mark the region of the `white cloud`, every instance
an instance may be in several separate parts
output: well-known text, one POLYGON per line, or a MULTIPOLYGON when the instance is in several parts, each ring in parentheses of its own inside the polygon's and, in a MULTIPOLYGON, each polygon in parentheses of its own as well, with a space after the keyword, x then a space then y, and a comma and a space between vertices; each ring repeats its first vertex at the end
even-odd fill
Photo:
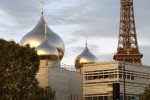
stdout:
MULTIPOLYGON (((44 13, 45 19, 49 26, 51 27, 53 31, 57 33, 62 37, 64 41, 66 46, 66 51, 64 59, 63 57, 63 62, 69 64, 74 64, 74 60, 76 56, 80 54, 83 50, 85 45, 85 41, 84 36, 87 35, 89 36, 88 45, 89 43, 89 49, 95 54, 99 57, 100 61, 106 61, 113 60, 113 55, 117 48, 117 43, 119 29, 120 11, 120 0, 45 0, 44 9, 44 13)), ((37 23, 39 19, 40 15, 40 5, 39 0, 0 0, 0 37, 7 39, 12 39, 18 42, 20 41, 24 34, 28 33, 37 23)), ((150 5, 150 0, 144 0, 144 2, 141 0, 135 0, 135 14, 137 34, 141 52, 144 53, 143 62, 150 65, 150 63, 147 59, 149 58, 149 52, 148 52, 150 48, 143 46, 149 46, 150 42, 149 37, 150 39, 150 14, 149 12, 150 8, 149 3, 150 5)))
POLYGON ((3 16, 1 15, 6 15, 6 12, 5 12, 1 10, 0 11, 0 15, 3 16))

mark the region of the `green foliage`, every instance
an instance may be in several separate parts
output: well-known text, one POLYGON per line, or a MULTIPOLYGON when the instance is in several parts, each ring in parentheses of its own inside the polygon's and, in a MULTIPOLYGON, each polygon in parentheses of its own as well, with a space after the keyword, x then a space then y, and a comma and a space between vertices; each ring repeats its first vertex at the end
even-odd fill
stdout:
POLYGON ((146 86, 144 92, 140 94, 140 100, 150 100, 150 84, 147 88, 146 86))
POLYGON ((54 98, 54 92, 50 89, 52 88, 48 87, 42 88, 38 86, 38 82, 35 76, 38 71, 39 67, 39 58, 34 48, 30 48, 30 46, 29 45, 23 46, 21 46, 13 41, 6 41, 2 39, 0 39, 0 100, 2 99, 3 100, 53 100, 50 98, 54 98))
POLYGON ((39 88, 35 96, 30 99, 33 100, 33 98, 36 100, 54 100, 55 96, 54 98, 55 95, 55 92, 52 92, 51 88, 50 87, 47 87, 43 88, 39 88), (38 94, 38 95, 37 96, 37 94, 38 94))

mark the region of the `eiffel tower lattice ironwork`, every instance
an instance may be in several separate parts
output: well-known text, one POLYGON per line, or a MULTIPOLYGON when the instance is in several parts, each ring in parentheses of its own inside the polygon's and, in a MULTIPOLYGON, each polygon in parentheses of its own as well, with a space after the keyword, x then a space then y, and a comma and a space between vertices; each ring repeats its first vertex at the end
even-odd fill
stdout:
POLYGON ((115 54, 113 59, 116 61, 123 61, 132 63, 141 64, 142 64, 141 58, 143 57, 143 54, 140 53, 139 50, 137 39, 135 23, 134 12, 134 7, 133 0, 120 0, 121 9, 120 12, 120 26, 119 33, 118 44, 117 53, 115 54))

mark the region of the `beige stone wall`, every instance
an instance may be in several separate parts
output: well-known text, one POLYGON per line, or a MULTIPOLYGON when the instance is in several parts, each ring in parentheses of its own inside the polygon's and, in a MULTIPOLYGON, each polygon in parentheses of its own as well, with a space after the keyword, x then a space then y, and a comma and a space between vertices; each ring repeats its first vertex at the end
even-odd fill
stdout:
MULTIPOLYGON (((123 70, 118 68, 119 65, 123 63, 119 62, 100 62, 102 63, 88 64, 84 65, 83 68, 83 96, 86 97, 92 95, 108 95, 112 96, 112 84, 115 82, 119 82, 120 84, 121 89, 120 90, 122 94, 123 92, 123 78, 119 78, 119 73, 122 73, 123 75, 123 70), (108 77, 111 75, 114 75, 113 78, 108 77), (95 78, 93 79, 87 79, 90 77, 95 78), (103 77, 102 79, 99 75, 102 75, 103 77), (98 78, 95 76, 99 76, 98 78), (104 78, 105 77, 107 78, 104 78)), ((129 63, 125 63, 126 75, 131 79, 126 79, 126 93, 131 95, 138 94, 142 92, 143 92, 145 86, 146 87, 150 82, 150 66, 141 65, 131 64, 129 63), (132 75, 132 79, 131 77, 132 75)))
MULTIPOLYGON (((87 80, 86 81, 85 77, 88 73, 89 75, 92 74, 96 74, 99 72, 97 71, 106 70, 117 70, 118 66, 118 63, 116 62, 111 62, 105 63, 101 62, 103 63, 88 64, 83 66, 83 95, 84 97, 89 96, 94 94, 95 95, 113 95, 109 93, 112 93, 112 86, 113 81, 118 81, 118 78, 116 78, 110 79, 112 80, 105 78, 107 79, 103 79, 87 80), (108 81, 112 81, 112 82, 108 82, 108 81)), ((102 74, 105 75, 105 73, 102 74)))
POLYGON ((91 71, 102 70, 117 69, 118 67, 118 62, 98 62, 100 63, 89 64, 85 64, 83 67, 83 73, 87 71, 91 71))
POLYGON ((71 86, 70 88, 69 76, 67 75, 65 70, 61 68, 53 67, 55 68, 49 68, 49 76, 48 81, 49 83, 48 84, 53 88, 51 89, 55 90, 56 94, 56 99, 59 100, 69 100, 70 98, 70 90, 71 86))
POLYGON ((83 68, 79 68, 81 69, 76 69, 76 72, 81 73, 83 73, 83 68))
POLYGON ((51 86, 51 87, 55 92, 56 100, 71 100, 71 96, 72 98, 72 100, 82 100, 82 86, 83 88, 82 79, 82 74, 79 73, 66 70, 60 67, 60 62, 56 62, 44 60, 41 60, 40 62, 40 66, 39 73, 38 71, 36 78, 37 76, 38 81, 39 81, 41 86, 51 86))
POLYGON ((71 96, 72 98, 72 100, 82 100, 82 75, 78 73, 74 72, 71 72, 62 68, 54 67, 55 68, 50 68, 49 71, 49 84, 56 92, 56 99, 59 100, 71 100, 71 96))
MULTIPOLYGON (((127 63, 125 63, 126 76, 127 75, 129 75, 134 77, 134 80, 128 79, 126 79, 126 92, 130 94, 139 94, 143 92, 144 88, 150 84, 150 66, 142 65, 127 63)), ((123 82, 123 79, 120 79, 118 80, 123 82)), ((121 87, 123 87, 123 85, 121 82, 121 87)), ((123 88, 121 88, 121 91, 123 91, 123 88)), ((121 64, 123 63, 118 63, 121 64)))
POLYGON ((82 100, 83 94, 83 80, 82 76, 83 78, 82 74, 75 72, 71 71, 73 72, 69 72, 70 79, 69 82, 70 80, 71 90, 72 100, 74 100, 74 96, 75 98, 75 100, 82 100))

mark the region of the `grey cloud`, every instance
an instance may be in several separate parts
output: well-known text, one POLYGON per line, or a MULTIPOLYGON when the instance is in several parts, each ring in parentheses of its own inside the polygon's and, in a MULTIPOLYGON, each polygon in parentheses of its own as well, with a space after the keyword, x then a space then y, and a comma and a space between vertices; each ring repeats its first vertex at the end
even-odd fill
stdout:
MULTIPOLYGON (((85 47, 86 46, 69 46, 71 47, 67 47, 65 57, 69 57, 72 56, 76 57, 83 52, 83 51, 85 47)), ((89 50, 95 55, 96 55, 96 57, 99 52, 99 46, 92 44, 90 45, 88 45, 89 50)))
POLYGON ((143 60, 143 65, 150 65, 150 45, 148 46, 140 46, 140 51, 143 55, 142 62, 143 60))
POLYGON ((22 0, 24 1, 18 0, 1 0, 0 3, 1 1, 0 5, 0 9, 4 10, 7 14, 13 17, 13 16, 17 17, 22 16, 22 17, 29 16, 31 14, 35 15, 34 14, 33 12, 37 10, 36 7, 37 9, 36 4, 38 3, 33 0, 22 0))
MULTIPOLYGON (((75 58, 83 51, 84 47, 81 47, 82 46, 68 47, 66 48, 65 54, 63 59, 71 59, 71 61, 74 63, 75 58), (71 58, 72 58, 72 59, 71 58)), ((69 62, 68 63, 69 63, 69 62)))
POLYGON ((71 53, 76 53, 78 56, 84 49, 84 47, 78 46, 71 46, 73 47, 68 47, 68 51, 71 53))
POLYGON ((150 23, 149 26, 144 27, 139 29, 137 29, 137 34, 138 38, 142 39, 140 40, 145 40, 145 39, 150 42, 149 37, 150 39, 150 23))
MULTIPOLYGON (((140 51, 143 55, 143 58, 142 59, 143 65, 150 65, 150 57, 149 59, 150 55, 150 45, 148 46, 140 46, 139 49, 140 47, 140 51)), ((114 53, 109 53, 111 54, 98 55, 99 61, 101 62, 114 61, 113 59, 114 53)))
POLYGON ((99 46, 94 44, 89 44, 91 45, 88 45, 89 50, 95 55, 97 55, 99 52, 100 47, 99 46))
POLYGON ((69 38, 71 39, 67 39, 63 42, 65 42, 65 44, 71 45, 79 41, 75 38, 69 38))
MULTIPOLYGON (((100 3, 99 0, 94 1, 96 2, 90 1, 92 6, 87 5, 83 5, 85 4, 79 6, 79 5, 75 7, 70 7, 62 9, 61 10, 59 13, 54 13, 57 14, 52 16, 56 16, 52 18, 57 18, 57 22, 55 23, 62 24, 80 24, 82 28, 81 28, 77 30, 72 33, 75 36, 80 36, 85 32, 90 34, 90 36, 97 37, 97 36, 102 37, 100 36, 110 37, 114 37, 118 36, 113 34, 117 34, 119 30, 118 31, 119 24, 120 23, 116 24, 117 20, 119 23, 119 14, 117 19, 117 17, 113 17, 113 15, 115 16, 114 12, 112 15, 113 20, 110 19, 110 16, 106 17, 107 16, 103 17, 104 15, 104 11, 101 10, 99 6, 98 4, 100 3), (93 11, 93 6, 96 7, 98 6, 99 8, 94 8, 94 10, 93 11), (98 10, 100 10, 99 13, 98 12, 97 14, 98 10), (68 12, 66 13, 64 15, 64 12, 68 12)), ((112 13, 110 9, 107 13, 112 13)), ((109 5, 113 5, 111 4, 106 4, 109 5)), ((115 8, 113 11, 115 12, 115 8)), ((82 1, 86 2, 84 0, 82 1)), ((105 10, 107 10, 106 8, 105 10)))
POLYGON ((98 54, 99 62, 105 62, 114 61, 113 58, 114 53, 109 53, 111 54, 99 55, 98 54))
MULTIPOLYGON (((82 48, 82 46, 76 46, 76 43, 81 43, 81 41, 80 37, 87 35, 90 37, 97 38, 118 38, 119 27, 120 13, 120 8, 119 3, 120 5, 120 0, 45 0, 46 4, 44 6, 44 13, 45 19, 49 26, 57 26, 61 25, 64 27, 59 27, 66 30, 67 30, 67 31, 63 33, 63 37, 66 47, 66 52, 65 56, 67 57, 72 56, 70 55, 76 56, 82 52, 84 48, 84 44, 82 48), (68 32, 68 27, 65 27, 71 25, 69 26, 77 25, 76 29, 75 27, 71 28, 68 32)), ((5 21, 6 23, 11 19, 12 24, 8 24, 2 23, 0 24, 0 28, 3 28, 3 30, 0 30, 0 36, 6 38, 12 38, 16 41, 20 41, 18 40, 21 39, 23 35, 30 31, 37 23, 39 19, 40 13, 40 5, 39 0, 0 0, 0 10, 4 11, 6 14, 1 14, 1 16, 6 16, 10 19, 5 21)), ((136 0, 134 1, 135 7, 135 12, 136 24, 138 40, 142 41, 146 39, 149 40, 150 34, 150 19, 149 21, 150 16, 149 12, 150 6, 149 7, 150 1, 150 0, 146 0, 142 1, 140 0, 136 0)), ((148 57, 150 56, 148 51, 150 48, 148 47, 141 47, 141 53, 142 51, 145 55, 143 58, 144 63, 148 63, 149 65, 148 57)), ((98 54, 97 56, 103 61, 114 60, 112 59, 113 55, 114 54, 110 54, 102 55, 98 54)), ((95 45, 91 44, 93 45, 89 45, 89 49, 94 53, 99 53, 99 46, 95 45)))
POLYGON ((93 27, 93 29, 91 28, 92 29, 88 28, 90 29, 84 29, 84 28, 80 30, 76 31, 75 31, 72 33, 70 33, 74 36, 78 37, 82 37, 86 35, 86 33, 89 37, 100 38, 105 38, 103 37, 108 38, 118 38, 118 31, 114 30, 115 28, 112 29, 115 31, 105 29, 105 26, 104 29, 100 29, 98 26, 96 27, 97 26, 93 27))
MULTIPOLYGON (((37 2, 36 2, 33 0, 22 0, 24 1, 20 0, 1 0, 0 3, 0 10, 4 11, 7 14, 3 15, 3 16, 9 19, 7 20, 6 18, 5 21, 6 23, 10 23, 12 24, 7 24, 5 25, 5 23, 0 23, 6 26, 7 30, 6 28, 5 33, 8 33, 13 35, 13 33, 15 37, 17 32, 18 34, 19 30, 29 29, 32 25, 33 27, 35 20, 34 21, 35 16, 36 16, 34 12, 37 12, 36 6, 35 6, 37 2), (12 20, 9 20, 10 19, 12 20)), ((23 31, 20 31, 21 35, 23 31)))
MULTIPOLYGON (((115 11, 118 6, 113 6, 113 4, 116 5, 116 4, 109 0, 105 1, 105 2, 97 0, 93 1, 95 2, 88 0, 90 1, 85 0, 79 1, 81 0, 76 0, 77 1, 75 2, 78 3, 74 5, 71 1, 70 4, 72 6, 68 6, 58 9, 57 12, 53 12, 53 14, 55 17, 63 17, 60 18, 60 22, 64 21, 66 24, 73 23, 85 24, 91 22, 96 21, 101 18, 106 18, 106 14, 110 14, 111 12, 112 17, 115 16, 115 11), (105 5, 106 5, 113 8, 113 10, 111 9, 107 10, 105 5), (62 18, 63 18, 65 20, 62 20, 62 18)), ((75 1, 75 0, 72 0, 74 1, 75 1)), ((119 12, 118 13, 119 15, 119 12)))

